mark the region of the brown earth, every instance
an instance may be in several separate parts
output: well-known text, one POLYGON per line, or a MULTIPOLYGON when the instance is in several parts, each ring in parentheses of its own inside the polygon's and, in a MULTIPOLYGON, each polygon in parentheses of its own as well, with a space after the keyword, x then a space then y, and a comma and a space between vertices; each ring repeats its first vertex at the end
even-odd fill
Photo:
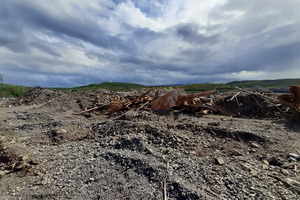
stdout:
MULTIPOLYGON (((235 101, 228 101, 235 93, 229 93, 215 96, 214 101, 220 106, 240 115, 234 118, 224 116, 220 113, 200 114, 199 110, 192 114, 181 110, 153 111, 147 108, 136 111, 124 111, 108 115, 98 115, 99 110, 79 115, 72 114, 93 107, 98 103, 104 103, 117 96, 123 99, 141 95, 142 91, 111 93, 107 91, 89 92, 76 91, 70 92, 53 91, 37 88, 23 96, 3 104, 0 110, 0 199, 7 199, 163 199, 163 184, 166 179, 166 192, 170 199, 299 199, 300 193, 299 158, 296 154, 300 155, 300 121, 292 118, 285 118, 274 105, 257 96, 242 94, 237 97, 240 105, 235 101)), ((268 94, 268 98, 275 98, 276 94, 268 94)))

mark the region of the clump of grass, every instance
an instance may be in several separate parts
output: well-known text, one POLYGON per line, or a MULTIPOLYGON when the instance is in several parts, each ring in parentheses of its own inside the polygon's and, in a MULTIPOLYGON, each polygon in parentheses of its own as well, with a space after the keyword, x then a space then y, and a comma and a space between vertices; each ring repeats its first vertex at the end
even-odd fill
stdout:
POLYGON ((25 92, 29 90, 31 88, 24 86, 18 86, 6 84, 0 84, 0 98, 3 97, 18 97, 23 95, 23 92, 25 92))

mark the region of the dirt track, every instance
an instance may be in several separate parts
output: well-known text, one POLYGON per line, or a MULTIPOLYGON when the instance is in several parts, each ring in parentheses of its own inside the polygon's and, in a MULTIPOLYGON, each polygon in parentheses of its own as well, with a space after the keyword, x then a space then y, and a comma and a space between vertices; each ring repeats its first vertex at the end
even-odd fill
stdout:
MULTIPOLYGON (((90 113, 82 115, 73 115, 73 113, 89 107, 98 101, 105 101, 117 94, 103 93, 87 93, 76 91, 71 93, 55 92, 43 90, 4 104, 13 106, 0 109, 1 116, 0 129, 0 189, 1 199, 163 199, 163 182, 166 177, 167 194, 172 199, 299 199, 300 191, 299 160, 289 157, 289 153, 299 154, 300 146, 300 126, 298 121, 292 119, 264 118, 259 107, 245 97, 240 97, 244 105, 239 108, 234 103, 225 101, 222 106, 235 112, 240 112, 242 117, 230 118, 216 113, 212 115, 191 114, 174 110, 153 112, 148 110, 130 111, 109 116, 90 113)), ((261 102, 265 111, 273 111, 261 102)), ((125 95, 136 95, 135 91, 125 95)))

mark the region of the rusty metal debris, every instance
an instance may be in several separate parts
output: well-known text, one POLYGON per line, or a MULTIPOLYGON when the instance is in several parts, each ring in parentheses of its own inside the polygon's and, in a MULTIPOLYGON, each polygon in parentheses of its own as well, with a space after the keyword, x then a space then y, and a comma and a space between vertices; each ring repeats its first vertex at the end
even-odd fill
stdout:
POLYGON ((292 85, 290 89, 290 93, 292 94, 288 95, 279 95, 278 98, 280 101, 288 103, 293 104, 296 106, 298 106, 300 103, 300 86, 292 85))
POLYGON ((280 95, 277 97, 279 101, 280 101, 284 104, 289 108, 291 112, 295 114, 300 118, 300 86, 292 85, 290 89, 290 93, 292 94, 288 95, 289 94, 280 95))
POLYGON ((121 98, 117 96, 110 98, 110 102, 103 104, 99 104, 92 108, 90 108, 80 112, 74 113, 74 115, 77 115, 96 110, 101 110, 98 114, 110 114, 121 111, 132 110, 148 109, 155 110, 165 110, 169 109, 174 108, 182 109, 194 113, 198 108, 202 108, 201 113, 205 114, 210 110, 214 111, 218 111, 226 115, 235 116, 236 114, 232 113, 221 107, 214 104, 212 99, 204 96, 215 94, 218 92, 216 89, 186 95, 186 91, 177 89, 171 91, 164 95, 159 97, 159 93, 164 92, 154 89, 150 89, 142 95, 121 100, 121 98), (204 107, 207 110, 203 110, 204 107))
POLYGON ((181 97, 178 89, 177 89, 170 92, 165 95, 158 98, 153 104, 151 108, 151 110, 165 110, 169 109, 173 107, 179 106, 181 103, 181 97))

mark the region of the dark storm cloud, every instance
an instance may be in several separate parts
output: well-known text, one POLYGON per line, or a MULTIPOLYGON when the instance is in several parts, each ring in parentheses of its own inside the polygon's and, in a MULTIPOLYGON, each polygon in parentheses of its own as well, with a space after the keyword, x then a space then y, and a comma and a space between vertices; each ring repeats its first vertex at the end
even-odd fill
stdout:
POLYGON ((130 47, 126 46, 122 40, 116 37, 110 35, 97 25, 95 21, 88 20, 83 18, 83 19, 79 21, 73 18, 66 16, 63 18, 58 18, 49 14, 33 8, 30 4, 26 4, 25 2, 15 5, 11 5, 7 6, 9 11, 8 13, 8 17, 12 17, 21 20, 25 23, 25 26, 31 26, 36 29, 43 29, 46 31, 51 31, 56 33, 63 37, 65 35, 71 37, 76 38, 100 47, 112 49, 117 51, 122 50, 126 52, 130 51, 130 47))
POLYGON ((194 23, 182 23, 175 27, 176 35, 180 38, 192 44, 196 44, 200 45, 205 44, 215 44, 219 42, 219 35, 207 36, 204 35, 199 33, 199 25, 194 23))
POLYGON ((98 59, 100 61, 107 61, 115 63, 119 63, 120 62, 120 58, 117 56, 107 53, 101 53, 93 51, 87 51, 89 52, 85 52, 85 54, 88 58, 93 59, 98 59))
POLYGON ((190 63, 204 61, 209 55, 210 52, 209 49, 199 48, 190 48, 192 49, 187 49, 182 51, 178 53, 178 56, 185 60, 189 59, 188 60, 188 62, 192 62, 190 63))
POLYGON ((224 72, 228 73, 233 72, 240 72, 241 70, 252 71, 265 71, 269 72, 278 71, 285 71, 289 69, 295 67, 288 65, 295 60, 299 58, 300 52, 300 42, 298 43, 285 45, 274 48, 261 48, 253 49, 246 54, 242 55, 238 57, 234 60, 220 67, 220 72, 224 72))
POLYGON ((18 37, 13 38, 5 37, 1 37, 0 35, 0 46, 4 46, 8 49, 16 53, 27 52, 29 52, 29 50, 26 43, 24 42, 22 38, 18 37))
POLYGON ((162 32, 158 32, 148 29, 150 28, 134 27, 126 23, 123 23, 121 26, 122 30, 127 34, 120 34, 120 36, 125 35, 126 35, 129 37, 127 41, 126 42, 127 46, 131 46, 131 52, 132 56, 143 51, 144 51, 145 45, 150 43, 155 40, 167 38, 168 36, 166 33, 162 32))
POLYGON ((61 57, 61 54, 52 49, 52 48, 41 43, 34 42, 30 42, 32 43, 28 43, 32 46, 38 49, 39 50, 49 54, 55 57, 61 57))
MULTIPOLYGON (((150 61, 152 60, 147 60, 139 59, 135 56, 125 56, 119 60, 123 63, 130 63, 136 65, 141 65, 139 66, 148 68, 149 66, 150 65, 154 63, 150 61)), ((136 68, 135 66, 134 68, 136 68)))

